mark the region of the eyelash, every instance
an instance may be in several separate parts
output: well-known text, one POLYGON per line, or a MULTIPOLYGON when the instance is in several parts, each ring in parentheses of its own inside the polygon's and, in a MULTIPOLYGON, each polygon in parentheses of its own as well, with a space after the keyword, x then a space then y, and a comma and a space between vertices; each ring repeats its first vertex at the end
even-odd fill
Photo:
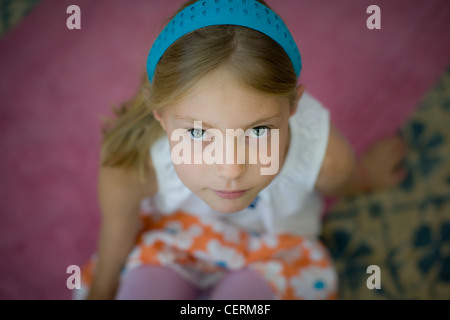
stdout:
POLYGON ((256 129, 263 129, 265 130, 263 135, 259 136, 255 136, 256 138, 260 138, 270 134, 270 128, 266 126, 257 126, 259 127, 255 127, 251 129, 250 130, 252 131, 256 129))
POLYGON ((193 140, 203 140, 204 134, 206 131, 206 130, 195 128, 193 128, 188 130, 190 137, 193 140), (202 134, 201 138, 196 138, 193 136, 193 132, 197 130, 201 130, 202 134))
MULTIPOLYGON (((188 130, 191 140, 204 140, 204 135, 206 131, 207 130, 195 128, 188 129, 188 130), (201 130, 202 135, 199 137, 195 138, 193 135, 194 131, 196 131, 197 130, 201 130)), ((256 126, 258 127, 251 128, 250 131, 252 131, 256 129, 264 129, 265 131, 263 135, 259 136, 255 135, 251 136, 253 138, 261 138, 267 135, 270 135, 271 128, 267 126, 256 126)), ((246 136, 249 138, 251 137, 250 136, 246 136)))

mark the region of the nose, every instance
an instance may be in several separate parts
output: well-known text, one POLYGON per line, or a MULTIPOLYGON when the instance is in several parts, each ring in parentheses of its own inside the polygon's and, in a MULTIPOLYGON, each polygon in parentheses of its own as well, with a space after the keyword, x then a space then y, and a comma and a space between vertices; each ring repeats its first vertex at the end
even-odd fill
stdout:
POLYGON ((243 175, 246 169, 245 160, 245 156, 246 152, 245 147, 245 140, 242 139, 242 134, 239 130, 236 134, 236 132, 227 132, 225 140, 226 140, 223 146, 222 163, 215 163, 215 173, 220 177, 227 180, 233 180, 238 178, 243 175))
POLYGON ((245 171, 245 164, 233 163, 235 164, 228 164, 224 163, 226 164, 215 164, 215 170, 217 175, 222 178, 228 180, 234 180, 242 176, 245 171))

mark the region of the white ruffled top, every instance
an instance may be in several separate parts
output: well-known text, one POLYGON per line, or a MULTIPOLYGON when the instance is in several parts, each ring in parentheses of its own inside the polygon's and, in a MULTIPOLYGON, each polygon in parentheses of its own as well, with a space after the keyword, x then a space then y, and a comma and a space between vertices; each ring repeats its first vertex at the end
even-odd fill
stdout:
POLYGON ((289 119, 291 138, 288 152, 283 165, 277 175, 267 187, 263 189, 250 206, 239 212, 228 214, 221 213, 211 209, 207 204, 187 188, 178 177, 171 160, 168 136, 163 136, 151 146, 150 153, 156 173, 158 187, 158 191, 154 196, 143 201, 143 209, 148 212, 155 212, 166 215, 173 213, 178 210, 202 217, 219 219, 236 225, 251 232, 288 233, 299 235, 316 235, 321 231, 320 224, 323 202, 319 194, 313 189, 322 164, 328 142, 329 128, 329 112, 315 99, 309 94, 305 92, 299 102, 297 112, 289 119))

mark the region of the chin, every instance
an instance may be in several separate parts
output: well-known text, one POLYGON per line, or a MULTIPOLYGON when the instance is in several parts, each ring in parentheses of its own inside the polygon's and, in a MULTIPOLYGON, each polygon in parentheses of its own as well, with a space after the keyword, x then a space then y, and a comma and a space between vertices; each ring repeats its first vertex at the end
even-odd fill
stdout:
POLYGON ((240 201, 239 202, 235 200, 221 200, 219 201, 215 201, 212 203, 207 203, 212 209, 221 213, 228 214, 235 213, 243 210, 248 207, 249 204, 244 203, 240 201))

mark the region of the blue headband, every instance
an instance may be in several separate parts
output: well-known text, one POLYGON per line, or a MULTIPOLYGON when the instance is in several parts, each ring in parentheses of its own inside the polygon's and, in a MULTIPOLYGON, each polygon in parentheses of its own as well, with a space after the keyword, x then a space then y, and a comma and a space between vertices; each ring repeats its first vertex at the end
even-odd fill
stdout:
POLYGON ((205 0, 198 1, 184 9, 175 16, 158 36, 151 49, 147 61, 147 72, 150 82, 152 82, 156 66, 162 56, 169 47, 178 39, 190 32, 207 26, 220 25, 234 25, 247 27, 258 31, 270 37, 282 47, 289 57, 292 63, 298 78, 301 68, 301 57, 296 44, 290 32, 280 17, 270 9, 255 0, 205 0))

